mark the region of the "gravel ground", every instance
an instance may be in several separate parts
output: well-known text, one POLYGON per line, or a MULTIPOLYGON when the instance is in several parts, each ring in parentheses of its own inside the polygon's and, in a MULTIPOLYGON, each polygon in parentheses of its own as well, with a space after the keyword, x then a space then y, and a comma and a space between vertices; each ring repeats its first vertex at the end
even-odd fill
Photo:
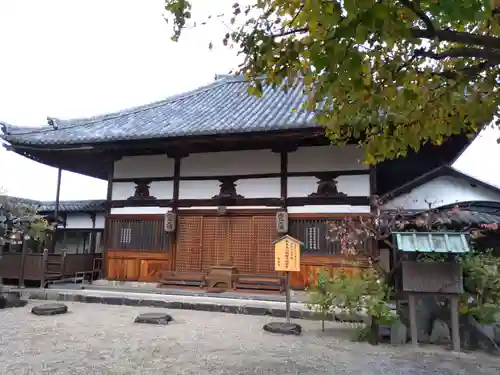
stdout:
POLYGON ((457 374, 499 374, 500 360, 480 353, 457 354, 435 347, 420 348, 415 351, 410 346, 392 347, 381 345, 376 347, 349 341, 347 328, 337 323, 328 323, 326 332, 322 334, 319 322, 299 321, 305 332, 299 337, 272 335, 260 329, 264 324, 275 319, 264 317, 177 310, 170 311, 176 321, 166 326, 158 326, 132 323, 138 313, 163 311, 159 309, 73 303, 68 303, 70 313, 57 316, 35 316, 30 313, 31 307, 37 303, 31 303, 25 308, 0 310, 0 374, 12 375, 73 374, 91 375, 132 374, 142 375, 163 374, 229 374, 233 375, 256 374, 333 374, 394 375, 398 374, 419 375, 436 374, 440 375, 457 374))

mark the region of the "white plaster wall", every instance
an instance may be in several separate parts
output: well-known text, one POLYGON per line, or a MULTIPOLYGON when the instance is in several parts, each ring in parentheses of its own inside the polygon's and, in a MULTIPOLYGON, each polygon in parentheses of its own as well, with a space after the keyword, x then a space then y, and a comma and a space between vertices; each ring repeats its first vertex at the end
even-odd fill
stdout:
MULTIPOLYGON (((149 191, 150 195, 155 197, 158 199, 172 199, 173 195, 173 181, 152 181, 149 186, 149 191)), ((112 200, 125 200, 134 195, 136 185, 132 182, 114 182, 112 188, 112 200)))
MULTIPOLYGON (((336 179, 338 191, 346 194, 349 196, 370 196, 370 189, 369 174, 365 174, 363 175, 340 176, 336 179)), ((317 191, 318 183, 319 179, 312 177, 288 177, 288 197, 305 197, 312 193, 317 191)))
POLYGON ((96 216, 95 224, 95 228, 102 229, 104 229, 105 225, 105 220, 106 216, 105 213, 97 213, 96 216))
POLYGON ((457 202, 472 201, 481 201, 485 200, 494 201, 500 201, 500 194, 481 187, 472 187, 470 183, 462 179, 450 176, 442 176, 417 187, 408 193, 400 196, 385 204, 383 208, 392 209, 409 209, 424 210, 430 208, 427 202, 431 202, 431 207, 437 207, 457 202))
MULTIPOLYGON (((261 179, 244 179, 236 181, 236 192, 246 198, 280 198, 280 178, 263 178, 261 179)), ((216 180, 194 181, 184 180, 179 182, 179 199, 209 199, 216 195, 220 192, 221 181, 216 180)))
POLYGON ((169 211, 170 211, 170 208, 166 207, 159 207, 153 206, 151 207, 130 207, 112 208, 111 210, 111 214, 116 215, 122 214, 126 215, 149 214, 164 214, 169 211))
POLYGON ((301 213, 314 213, 337 214, 361 214, 370 213, 370 206, 362 206, 340 205, 308 205, 304 206, 288 206, 288 213, 298 214, 301 213))
POLYGON ((125 157, 115 162, 114 167, 114 178, 136 178, 159 177, 172 177, 174 169, 174 159, 170 158, 163 154, 159 155, 151 155, 133 156, 125 157))
POLYGON ((66 224, 66 228, 71 229, 89 229, 93 228, 93 222, 92 222, 90 214, 82 213, 73 213, 69 212, 71 213, 67 213, 66 224))
POLYGON ((280 173, 280 155, 269 150, 249 150, 247 151, 235 151, 208 153, 192 154, 181 160, 180 176, 212 176, 253 174, 270 173, 280 173))
POLYGON ((68 232, 66 235, 65 240, 61 237, 57 243, 56 242, 55 251, 57 253, 61 253, 65 251, 69 254, 81 254, 90 251, 90 233, 74 233, 68 232), (85 242, 83 237, 87 237, 86 238, 85 242), (84 241, 85 243, 85 248, 84 245, 84 241))
POLYGON ((348 170, 362 170, 370 168, 366 165, 362 164, 363 156, 362 150, 353 145, 348 145, 344 146, 326 146, 304 147, 300 148, 296 151, 288 154, 288 172, 316 172, 325 171, 348 170))
POLYGON ((179 199, 209 199, 218 194, 220 190, 220 186, 221 182, 217 180, 193 181, 185 181, 181 180, 179 183, 179 199))

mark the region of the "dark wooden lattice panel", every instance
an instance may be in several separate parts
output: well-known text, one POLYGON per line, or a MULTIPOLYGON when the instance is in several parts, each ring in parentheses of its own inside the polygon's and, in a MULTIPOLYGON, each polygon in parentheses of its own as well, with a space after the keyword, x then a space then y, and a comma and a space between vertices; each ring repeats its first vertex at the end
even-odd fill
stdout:
POLYGON ((150 251, 167 251, 171 246, 171 238, 170 234, 164 231, 164 218, 143 219, 139 218, 135 219, 113 217, 108 219, 107 226, 107 248, 115 250, 150 251))
POLYGON ((203 271, 207 272, 210 270, 210 266, 217 264, 217 243, 219 240, 217 236, 218 232, 217 228, 219 224, 220 219, 216 217, 212 216, 205 216, 203 219, 202 246, 202 265, 203 271))
POLYGON ((229 232, 230 236, 229 241, 229 251, 232 265, 236 266, 239 273, 251 273, 253 266, 253 255, 255 247, 254 245, 253 222, 253 217, 249 216, 243 216, 239 217, 231 217, 229 220, 229 232))
POLYGON ((274 248, 273 241, 276 240, 277 236, 275 224, 275 216, 253 216, 253 234, 255 247, 254 254, 255 258, 254 265, 254 273, 261 274, 274 273, 274 248))
POLYGON ((179 216, 178 227, 178 237, 176 254, 175 259, 175 270, 180 271, 201 271, 202 265, 202 252, 203 218, 202 216, 179 216))

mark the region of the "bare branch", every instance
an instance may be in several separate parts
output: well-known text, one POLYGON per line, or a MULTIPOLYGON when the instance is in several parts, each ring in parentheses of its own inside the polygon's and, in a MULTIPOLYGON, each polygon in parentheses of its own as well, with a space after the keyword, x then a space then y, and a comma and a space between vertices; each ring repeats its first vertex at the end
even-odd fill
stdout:
POLYGON ((436 60, 440 60, 448 58, 477 58, 493 60, 500 63, 500 51, 492 50, 488 50, 480 48, 468 47, 457 47, 440 53, 436 53, 422 48, 415 50, 415 55, 421 57, 426 57, 431 58, 436 60))
POLYGON ((416 14, 425 25, 427 30, 435 32, 435 28, 431 20, 425 12, 421 10, 419 4, 415 3, 414 1, 406 0, 400 0, 401 4, 402 4, 407 8, 411 10, 412 12, 416 14))
POLYGON ((412 28, 410 31, 414 38, 429 39, 436 39, 440 42, 444 41, 469 45, 480 46, 493 49, 500 49, 500 39, 499 37, 463 32, 454 31, 449 29, 432 31, 427 29, 425 30, 417 28, 412 28))

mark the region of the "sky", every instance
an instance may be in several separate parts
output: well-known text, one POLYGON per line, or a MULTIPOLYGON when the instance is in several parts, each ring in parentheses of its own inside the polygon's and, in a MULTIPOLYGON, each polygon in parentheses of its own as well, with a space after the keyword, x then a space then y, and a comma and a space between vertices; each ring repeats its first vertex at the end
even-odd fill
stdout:
MULTIPOLYGON (((220 45, 223 35, 230 30, 222 22, 213 22, 188 30, 178 43, 170 41, 171 27, 163 19, 165 0, 0 0, 0 120, 14 125, 35 126, 46 124, 46 117, 69 118, 86 117, 144 104, 195 88, 213 81, 215 74, 227 73, 238 64, 239 59, 234 51, 220 45), (209 50, 208 45, 212 40, 216 48, 209 50)), ((57 170, 22 157, 0 147, 0 186, 11 195, 40 200, 54 200, 56 194, 57 170)), ((491 168, 491 162, 500 158, 500 146, 495 142, 500 133, 497 129, 489 129, 479 136, 456 163, 455 167, 465 173, 484 181, 500 187, 500 171, 491 168)), ((106 182, 64 171, 62 176, 61 199, 106 199, 106 182)), ((218 14, 229 11, 234 0, 194 0, 193 18, 203 22, 209 14, 218 14)))

